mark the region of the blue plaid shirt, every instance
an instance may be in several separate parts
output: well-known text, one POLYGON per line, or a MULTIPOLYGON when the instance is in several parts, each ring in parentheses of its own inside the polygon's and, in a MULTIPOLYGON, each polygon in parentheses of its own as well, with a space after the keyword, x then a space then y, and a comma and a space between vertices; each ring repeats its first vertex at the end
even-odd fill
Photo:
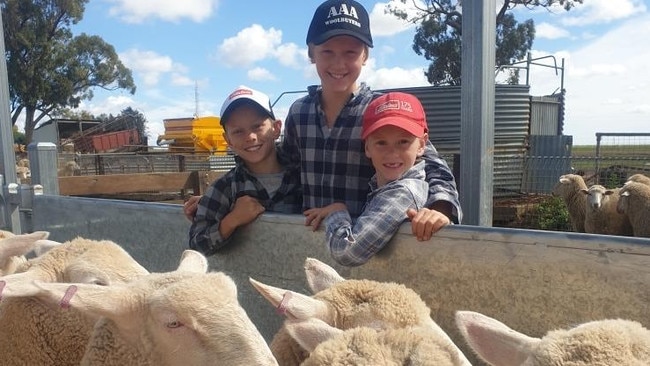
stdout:
POLYGON ((292 214, 302 213, 302 188, 300 182, 299 167, 294 163, 290 163, 289 159, 278 153, 278 160, 285 168, 281 184, 274 196, 270 198, 265 188, 256 177, 252 175, 240 159, 236 157, 237 165, 223 176, 213 182, 200 199, 194 220, 189 231, 189 247, 206 255, 211 255, 227 244, 230 238, 225 239, 220 235, 219 226, 222 219, 233 209, 236 199, 242 196, 247 195, 257 199, 268 211, 292 214))
POLYGON ((334 212, 327 216, 324 221, 326 229, 326 237, 332 257, 341 265, 350 266, 357 266, 365 263, 388 243, 397 231, 402 223, 408 219, 406 212, 409 207, 419 211, 427 201, 429 186, 425 179, 424 162, 421 161, 408 170, 401 178, 388 183, 381 188, 377 188, 376 177, 373 177, 370 183, 371 192, 368 196, 368 201, 361 215, 354 222, 349 213, 343 210, 334 212))
MULTIPOLYGON (((295 101, 290 108, 285 124, 284 138, 282 148, 294 160, 300 162, 301 178, 303 189, 303 209, 323 207, 335 202, 345 203, 351 216, 355 217, 361 214, 369 192, 368 183, 374 172, 371 162, 365 155, 364 143, 361 138, 362 116, 370 101, 381 94, 372 91, 362 83, 341 111, 332 128, 328 128, 320 100, 321 88, 309 88, 309 94, 295 101)), ((447 163, 441 158, 431 143, 427 142, 423 158, 425 162, 426 180, 429 184, 429 194, 426 207, 430 207, 435 202, 441 200, 450 202, 454 208, 451 220, 456 223, 461 223, 462 215, 455 182, 447 163)))

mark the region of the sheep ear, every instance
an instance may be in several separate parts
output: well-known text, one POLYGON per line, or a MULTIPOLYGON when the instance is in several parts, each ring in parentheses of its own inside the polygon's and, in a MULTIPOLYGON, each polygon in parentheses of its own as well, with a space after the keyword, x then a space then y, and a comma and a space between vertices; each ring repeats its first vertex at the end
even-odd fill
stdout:
POLYGON ((35 254, 37 257, 42 255, 52 249, 62 244, 59 242, 54 241, 50 240, 43 238, 45 239, 38 240, 36 241, 35 246, 33 250, 35 254))
POLYGON ((588 195, 589 193, 588 189, 582 189, 580 190, 583 194, 588 195))
POLYGON ((559 182, 563 184, 568 184, 570 182, 569 179, 564 176, 562 176, 559 178, 559 182))
POLYGON ((485 361, 491 364, 503 366, 517 366, 523 364, 529 356, 534 346, 539 343, 539 339, 530 337, 514 330, 502 323, 496 320, 476 312, 466 311, 456 311, 456 323, 464 338, 472 349, 485 361))
POLYGON ((286 329, 290 336, 303 348, 309 352, 313 352, 318 345, 328 340, 343 334, 343 330, 337 329, 318 319, 307 319, 309 320, 297 321, 288 320, 285 324, 286 329))
POLYGON ((628 192, 627 190, 622 192, 621 191, 620 196, 622 196, 628 197, 630 195, 629 191, 628 192))
POLYGON ((18 256, 23 255, 31 251, 35 247, 38 240, 41 239, 47 238, 50 232, 38 231, 33 233, 10 236, 0 240, 0 257, 4 258, 12 256, 18 256))
POLYGON ((306 319, 311 318, 326 319, 329 313, 329 310, 326 303, 302 294, 264 284, 249 277, 249 280, 255 289, 280 312, 285 314, 290 319, 306 319))
POLYGON ((184 271, 196 273, 207 273, 208 267, 208 262, 205 256, 198 252, 193 250, 185 250, 182 254, 179 265, 176 271, 184 271))
POLYGON ((305 272, 308 285, 313 294, 329 288, 336 283, 344 281, 345 279, 339 275, 335 269, 320 261, 314 258, 306 258, 304 266, 305 272))

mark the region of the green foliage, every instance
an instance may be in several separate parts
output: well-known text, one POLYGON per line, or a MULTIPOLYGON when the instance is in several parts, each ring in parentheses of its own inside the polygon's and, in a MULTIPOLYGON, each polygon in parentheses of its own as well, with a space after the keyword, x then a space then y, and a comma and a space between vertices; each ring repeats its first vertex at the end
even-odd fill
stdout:
POLYGON ((113 47, 99 37, 82 34, 74 37, 70 27, 81 20, 88 0, 0 0, 5 35, 6 53, 12 116, 12 123, 16 123, 19 116, 24 112, 25 122, 25 135, 28 143, 31 139, 34 127, 51 112, 68 107, 77 108, 82 100, 90 100, 93 96, 93 88, 97 87, 109 90, 124 89, 133 94, 135 87, 131 73, 120 61, 113 47))
POLYGON ((550 197, 540 202, 534 211, 533 216, 537 218, 537 229, 557 231, 566 231, 570 230, 569 214, 565 202, 559 197, 550 197))
POLYGON ((17 126, 14 125, 13 128, 13 133, 14 143, 17 144, 22 145, 26 145, 26 143, 25 134, 19 131, 17 126))
MULTIPOLYGON (((461 69, 462 9, 461 0, 424 0, 424 8, 418 8, 418 13, 413 16, 406 12, 403 7, 396 6, 393 2, 386 6, 386 12, 417 25, 413 46, 415 52, 431 62, 425 74, 429 82, 434 85, 460 85, 461 69)), ((584 0, 504 0, 496 16, 496 41, 495 63, 497 67, 523 60, 532 46, 535 35, 535 28, 533 20, 529 19, 521 23, 516 20, 511 12, 515 7, 521 6, 531 9, 537 7, 543 7, 547 8, 556 5, 561 5, 567 11, 584 0)), ((514 72, 509 75, 508 82, 512 84, 518 82, 518 73, 514 72)), ((404 4, 412 5, 416 3, 408 0, 399 0, 404 4)))

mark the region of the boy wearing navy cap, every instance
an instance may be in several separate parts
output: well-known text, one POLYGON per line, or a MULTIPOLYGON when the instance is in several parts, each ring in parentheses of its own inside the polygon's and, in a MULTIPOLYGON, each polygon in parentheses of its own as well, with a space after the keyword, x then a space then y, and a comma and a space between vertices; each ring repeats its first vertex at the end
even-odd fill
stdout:
POLYGON ((275 118, 268 96, 256 90, 241 85, 227 97, 222 106, 220 121, 224 128, 224 137, 235 156, 236 166, 214 182, 200 199, 189 232, 189 247, 206 255, 213 254, 226 244, 237 228, 253 221, 265 211, 288 213, 300 213, 302 206, 302 195, 298 165, 291 163, 276 150, 276 141, 279 137, 281 129, 281 121, 275 118))
MULTIPOLYGON (((370 90, 364 83, 358 84, 357 80, 373 46, 368 13, 359 2, 351 0, 329 0, 320 4, 313 15, 306 39, 310 60, 315 66, 322 85, 309 89, 309 94, 295 101, 291 106, 285 122, 285 130, 282 148, 295 160, 300 161, 305 223, 315 231, 329 213, 325 208, 335 202, 344 203, 352 217, 360 215, 366 202, 368 183, 374 172, 371 163, 365 155, 361 134, 362 116, 369 103, 381 94, 370 90)), ((420 211, 408 210, 413 232, 419 240, 428 240, 432 234, 451 221, 460 223, 462 215, 454 178, 447 164, 439 155, 428 139, 425 143, 423 156, 429 189, 428 202, 420 211)))
POLYGON ((375 174, 370 181, 370 192, 365 208, 359 217, 353 220, 344 203, 335 203, 325 208, 329 214, 325 217, 326 236, 331 255, 340 264, 348 266, 357 266, 365 263, 388 243, 404 221, 408 220, 407 209, 420 210, 426 205, 429 188, 429 184, 425 179, 425 162, 421 159, 428 139, 428 129, 423 108, 418 99, 411 94, 391 92, 374 99, 368 106, 363 118, 361 137, 365 143, 365 155, 370 159, 375 170, 375 174))

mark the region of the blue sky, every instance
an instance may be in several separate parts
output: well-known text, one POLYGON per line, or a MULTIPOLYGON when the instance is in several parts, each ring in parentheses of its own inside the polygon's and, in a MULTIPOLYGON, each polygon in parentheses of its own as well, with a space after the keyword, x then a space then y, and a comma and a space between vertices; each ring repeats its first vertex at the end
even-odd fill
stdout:
MULTIPOLYGON (((242 84, 267 92, 273 101, 284 92, 305 90, 307 85, 318 84, 318 78, 306 55, 305 36, 313 12, 320 1, 292 0, 274 1, 212 0, 92 0, 87 5, 84 19, 72 28, 74 32, 98 35, 115 47, 123 63, 132 70, 137 89, 135 96, 122 91, 104 92, 96 89, 94 98, 80 107, 95 114, 116 113, 129 106, 141 111, 148 120, 151 145, 164 131, 162 120, 170 118, 217 115, 222 101, 233 89, 242 84)), ((574 136, 574 144, 595 144, 595 132, 650 132, 650 41, 649 0, 585 0, 585 4, 566 12, 560 9, 518 10, 515 17, 520 21, 530 18, 535 20, 537 31, 532 57, 555 56, 558 61, 565 59, 565 87, 567 94, 565 134, 574 136)), ((370 13, 375 44, 360 79, 376 89, 428 85, 423 72, 429 62, 411 50, 414 27, 383 13, 387 1, 360 0, 370 13)), ((533 67, 530 77, 532 95, 551 94, 560 87, 560 78, 549 68, 533 67)), ((283 120, 291 102, 302 94, 286 94, 275 106, 276 115, 283 120)))

